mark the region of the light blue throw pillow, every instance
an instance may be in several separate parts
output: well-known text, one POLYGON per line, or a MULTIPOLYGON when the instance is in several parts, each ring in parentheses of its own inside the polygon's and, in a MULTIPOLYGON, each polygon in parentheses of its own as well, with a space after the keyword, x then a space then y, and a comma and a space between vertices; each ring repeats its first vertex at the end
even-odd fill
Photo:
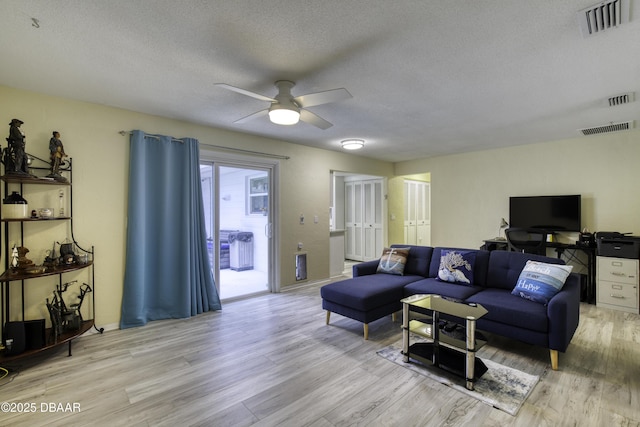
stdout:
POLYGON ((562 288, 572 270, 573 266, 550 264, 529 260, 524 267, 511 294, 542 304, 547 304, 562 288))

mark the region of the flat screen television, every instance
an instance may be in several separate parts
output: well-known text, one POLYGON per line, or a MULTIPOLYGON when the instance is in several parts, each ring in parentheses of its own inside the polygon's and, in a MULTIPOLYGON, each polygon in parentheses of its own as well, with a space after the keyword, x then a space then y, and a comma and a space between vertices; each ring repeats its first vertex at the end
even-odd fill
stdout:
POLYGON ((551 231, 562 231, 577 232, 581 231, 581 195, 561 195, 559 196, 540 196, 510 197, 509 208, 509 226, 516 228, 539 228, 551 231))

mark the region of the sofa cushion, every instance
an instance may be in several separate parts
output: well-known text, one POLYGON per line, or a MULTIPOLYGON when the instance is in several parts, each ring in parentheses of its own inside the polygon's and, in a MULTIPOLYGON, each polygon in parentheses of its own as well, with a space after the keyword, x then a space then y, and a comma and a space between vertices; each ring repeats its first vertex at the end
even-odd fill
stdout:
POLYGON ((409 248, 384 248, 376 272, 397 275, 403 275, 404 273, 405 266, 409 253, 409 248))
POLYGON ((543 304, 547 304, 549 300, 561 290, 567 278, 572 270, 573 266, 551 264, 535 261, 527 261, 519 277, 516 285, 511 294, 536 302, 543 304))
POLYGON ((381 274, 373 274, 340 281, 332 283, 322 286, 320 290, 322 298, 357 310, 367 311, 388 304, 392 301, 400 301, 404 296, 404 286, 409 283, 422 279, 420 276, 408 275, 401 276, 397 275, 381 274))
POLYGON ((442 250, 441 253, 439 269, 437 278, 442 281, 472 286, 473 284, 473 270, 477 251, 473 250, 462 251, 454 250, 442 250))
POLYGON ((489 288, 484 290, 469 297, 466 301, 467 303, 471 302, 481 304, 488 312, 482 319, 519 327, 525 330, 532 330, 540 332, 548 332, 548 320, 546 306, 519 297, 506 290, 489 288))
POLYGON ((407 259, 404 272, 405 275, 415 275, 425 277, 429 277, 429 267, 433 252, 433 248, 431 247, 412 245, 403 245, 393 244, 390 248, 409 247, 409 255, 407 259))
POLYGON ((488 269, 486 279, 487 286, 512 291, 516 284, 520 275, 528 260, 538 261, 553 264, 559 264, 563 265, 565 263, 560 259, 547 257, 534 254, 505 251, 496 250, 490 252, 488 269))
POLYGON ((405 296, 409 296, 417 294, 437 294, 442 296, 459 300, 465 300, 476 293, 484 289, 484 288, 476 286, 472 286, 450 283, 441 281, 435 278, 427 278, 406 285, 404 290, 405 296))
POLYGON ((473 268, 473 279, 472 281, 475 286, 485 286, 486 282, 489 257, 490 252, 488 251, 463 248, 443 247, 435 247, 431 259, 428 275, 425 277, 437 278, 438 274, 442 252, 447 250, 462 251, 471 251, 475 252, 475 262, 473 268))

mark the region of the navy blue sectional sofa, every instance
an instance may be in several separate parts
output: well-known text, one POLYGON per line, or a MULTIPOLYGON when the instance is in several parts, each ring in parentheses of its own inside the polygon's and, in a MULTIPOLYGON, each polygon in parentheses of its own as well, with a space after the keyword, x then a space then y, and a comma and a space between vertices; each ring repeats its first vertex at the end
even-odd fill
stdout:
POLYGON ((329 323, 331 311, 364 323, 364 338, 368 340, 368 323, 388 315, 393 315, 402 309, 401 299, 416 294, 436 294, 470 303, 479 303, 487 309, 488 313, 476 321, 478 329, 549 349, 552 369, 558 370, 558 352, 565 352, 578 326, 580 305, 580 277, 574 273, 570 274, 561 290, 546 305, 525 299, 511 293, 527 261, 531 260, 554 264, 565 264, 561 259, 517 252, 476 250, 473 268, 473 285, 449 283, 437 279, 441 253, 444 249, 462 251, 471 251, 471 249, 397 245, 391 247, 410 247, 403 276, 377 273, 378 260, 360 263, 353 267, 353 278, 325 285, 321 288, 322 306, 327 312, 326 322, 329 323))

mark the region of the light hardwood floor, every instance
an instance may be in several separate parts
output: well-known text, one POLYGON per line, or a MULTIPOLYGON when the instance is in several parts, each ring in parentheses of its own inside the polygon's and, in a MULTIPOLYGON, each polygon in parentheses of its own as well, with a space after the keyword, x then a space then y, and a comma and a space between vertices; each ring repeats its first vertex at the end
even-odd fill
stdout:
POLYGON ((35 403, 37 413, 0 413, 0 425, 5 426, 241 426, 438 426, 447 425, 494 426, 640 426, 640 316, 582 305, 580 326, 566 354, 560 354, 560 371, 550 370, 548 351, 490 335, 490 343, 481 350, 479 356, 541 376, 540 381, 515 418, 452 389, 415 374, 376 355, 377 350, 401 338, 399 325, 388 317, 370 324, 370 340, 363 341, 361 324, 335 314, 327 327, 319 295, 319 284, 224 304, 222 311, 183 320, 154 321, 144 327, 81 337, 74 342, 73 357, 66 357, 66 346, 16 366, 9 376, 0 381, 0 402, 35 403), (42 412, 42 403, 79 404, 80 412, 42 412))

